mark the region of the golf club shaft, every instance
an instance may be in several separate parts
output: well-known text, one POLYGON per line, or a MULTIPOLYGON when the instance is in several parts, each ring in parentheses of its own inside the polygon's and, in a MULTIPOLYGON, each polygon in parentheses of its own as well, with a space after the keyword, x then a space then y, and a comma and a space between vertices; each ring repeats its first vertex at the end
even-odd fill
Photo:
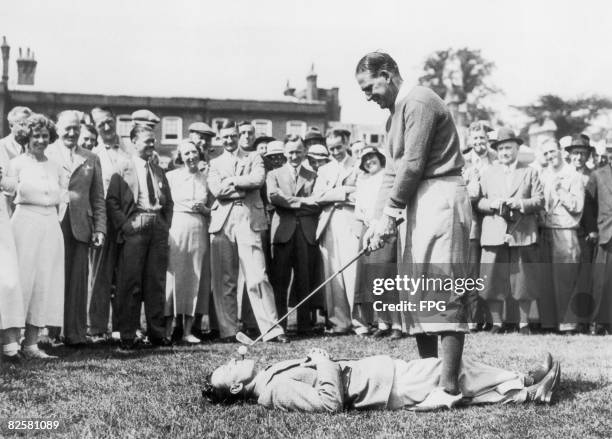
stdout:
POLYGON ((337 271, 333 274, 314 290, 303 299, 294 307, 288 311, 285 315, 278 319, 270 328, 255 339, 252 344, 256 343, 262 339, 277 325, 288 317, 291 313, 295 312, 298 308, 312 297, 316 293, 320 290, 326 285, 333 279, 347 268, 364 254, 368 251, 368 247, 365 247, 347 263, 337 271))

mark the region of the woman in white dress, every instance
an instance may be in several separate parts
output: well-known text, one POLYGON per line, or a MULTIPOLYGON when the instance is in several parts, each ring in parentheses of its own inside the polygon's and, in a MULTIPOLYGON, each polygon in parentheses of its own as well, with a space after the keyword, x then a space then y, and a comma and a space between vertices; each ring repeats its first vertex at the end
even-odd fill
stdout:
POLYGON ((20 329, 25 325, 22 293, 20 283, 15 244, 9 217, 7 198, 3 192, 10 191, 13 187, 7 174, 9 170, 9 158, 7 153, 4 149, 0 148, 0 204, 0 332, 2 336, 2 356, 3 362, 14 362, 20 360, 18 342, 20 335, 20 329))
POLYGON ((191 333, 197 302, 208 303, 210 291, 210 265, 208 229, 210 210, 207 206, 208 192, 206 181, 206 173, 199 170, 200 155, 194 142, 185 139, 178 147, 177 162, 185 165, 166 174, 174 203, 172 226, 169 232, 169 259, 166 284, 166 303, 165 310, 167 334, 168 338, 172 329, 173 318, 179 316, 183 317, 183 342, 193 344, 202 341, 191 333))
POLYGON ((22 352, 25 358, 44 359, 55 358, 40 350, 37 345, 40 329, 46 326, 62 327, 63 323, 64 293, 64 245, 59 221, 58 210, 65 196, 62 192, 64 174, 57 165, 45 157, 45 148, 57 137, 53 123, 41 114, 33 114, 27 119, 28 143, 25 153, 13 159, 10 164, 10 175, 15 181, 15 200, 16 208, 11 220, 16 247, 25 316, 26 329, 22 352))

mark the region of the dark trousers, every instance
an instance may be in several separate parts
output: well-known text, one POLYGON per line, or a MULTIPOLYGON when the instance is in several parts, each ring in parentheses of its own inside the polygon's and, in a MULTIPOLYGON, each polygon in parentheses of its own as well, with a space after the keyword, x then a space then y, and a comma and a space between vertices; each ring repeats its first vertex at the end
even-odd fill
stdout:
MULTIPOLYGON (((304 235, 300 226, 298 224, 292 237, 285 243, 272 243, 271 280, 274 291, 277 311, 279 318, 288 312, 288 290, 291 279, 292 269, 294 274, 291 303, 295 305, 310 293, 315 279, 315 261, 317 249, 317 245, 309 244, 304 235)), ((305 303, 297 311, 297 321, 298 331, 305 331, 312 328, 311 307, 309 303, 305 303)), ((285 328, 287 320, 285 319, 282 324, 285 328)))
POLYGON ((149 338, 153 341, 160 340, 164 337, 164 313, 166 273, 168 261, 168 225, 160 214, 140 213, 134 215, 129 219, 136 233, 125 236, 125 241, 120 252, 117 273, 117 288, 115 302, 117 309, 117 321, 122 340, 133 340, 140 325, 141 304, 144 300, 146 320, 149 338))
POLYGON ((65 341, 67 344, 86 343, 87 321, 88 258, 89 244, 78 241, 74 238, 71 227, 70 218, 70 213, 68 209, 61 223, 61 227, 64 239, 65 255, 65 286, 64 319, 64 331, 65 341))
MULTIPOLYGON (((91 266, 92 290, 88 313, 89 319, 90 333, 94 335, 103 334, 108 332, 109 316, 115 282, 115 272, 119 250, 116 233, 109 220, 107 224, 107 235, 103 246, 93 250, 91 258, 91 266)), ((114 310, 113 319, 113 327, 116 327, 116 315, 114 310)))

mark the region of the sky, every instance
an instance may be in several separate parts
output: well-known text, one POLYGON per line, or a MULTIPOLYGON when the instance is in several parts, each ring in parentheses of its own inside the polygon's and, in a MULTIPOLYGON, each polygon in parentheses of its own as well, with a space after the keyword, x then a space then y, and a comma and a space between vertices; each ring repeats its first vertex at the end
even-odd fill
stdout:
POLYGON ((280 99, 287 80, 298 90, 304 88, 306 74, 314 62, 319 87, 339 86, 343 122, 380 124, 388 115, 374 104, 366 102, 354 79, 354 68, 361 56, 370 51, 382 49, 395 58, 406 81, 416 83, 426 56, 435 50, 466 47, 481 50, 484 57, 494 62, 496 67, 490 81, 503 90, 508 104, 525 105, 548 93, 569 97, 595 93, 612 97, 612 57, 608 52, 612 39, 609 29, 612 3, 604 0, 561 1, 525 0, 502 1, 466 0, 457 1, 365 0, 227 0, 223 1, 196 0, 3 0, 0 9, 0 36, 5 35, 11 48, 11 82, 16 81, 15 62, 19 47, 31 47, 38 61, 35 90, 163 96, 263 99, 280 99))

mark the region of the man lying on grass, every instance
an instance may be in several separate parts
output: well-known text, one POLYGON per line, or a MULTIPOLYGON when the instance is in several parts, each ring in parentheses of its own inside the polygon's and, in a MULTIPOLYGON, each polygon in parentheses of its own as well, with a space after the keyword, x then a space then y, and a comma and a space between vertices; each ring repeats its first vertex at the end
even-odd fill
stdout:
POLYGON ((338 412, 344 409, 393 409, 406 408, 419 411, 463 405, 494 403, 521 403, 530 401, 549 404, 560 379, 560 366, 548 353, 544 362, 526 374, 522 374, 493 367, 467 359, 463 360, 459 378, 461 394, 450 396, 438 388, 441 372, 441 362, 437 357, 407 361, 393 359, 387 356, 375 356, 357 360, 345 360, 333 361, 325 350, 313 349, 305 359, 291 360, 277 363, 258 372, 254 360, 234 360, 216 369, 206 379, 202 392, 204 398, 213 403, 228 403, 251 400, 266 407, 290 411, 315 412, 338 412))

